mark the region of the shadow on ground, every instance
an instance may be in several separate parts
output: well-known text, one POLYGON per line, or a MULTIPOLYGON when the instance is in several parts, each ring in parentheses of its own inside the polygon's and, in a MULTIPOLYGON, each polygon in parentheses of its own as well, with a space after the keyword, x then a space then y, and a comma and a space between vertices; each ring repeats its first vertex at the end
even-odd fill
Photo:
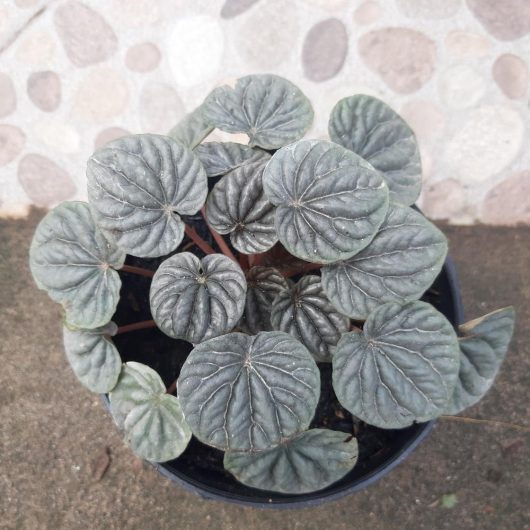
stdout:
MULTIPOLYGON (((313 509, 286 511, 262 511, 203 500, 177 487, 132 456, 97 397, 84 390, 75 380, 62 351, 59 308, 33 286, 27 262, 30 237, 43 212, 34 210, 27 221, 0 221, 0 352, 0 418, 0 527, 26 529, 156 529, 298 529, 417 529, 524 529, 529 522, 530 474, 527 434, 503 428, 440 421, 432 434, 411 458, 371 488, 334 503, 313 509), (458 502, 453 508, 444 508, 439 501, 444 494, 455 494, 458 502), (108 450, 112 458, 102 478, 108 450)), ((529 425, 528 406, 530 311, 530 228, 452 227, 442 227, 450 239, 451 251, 459 267, 467 318, 471 318, 512 303, 518 312, 517 334, 496 385, 479 405, 469 410, 467 415, 478 418, 492 418, 529 425)))

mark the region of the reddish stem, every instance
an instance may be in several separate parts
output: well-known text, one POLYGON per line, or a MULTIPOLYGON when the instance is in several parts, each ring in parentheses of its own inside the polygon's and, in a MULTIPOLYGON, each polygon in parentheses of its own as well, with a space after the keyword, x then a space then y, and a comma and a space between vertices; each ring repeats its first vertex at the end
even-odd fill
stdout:
POLYGON ((123 326, 118 327, 116 335, 133 331, 152 328, 156 327, 156 324, 154 320, 146 320, 148 321, 143 321, 123 326))
POLYGON ((284 277, 288 278, 293 276, 299 274, 305 273, 313 270, 317 270, 321 268, 323 264, 313 263, 309 263, 301 266, 290 269, 288 269, 281 271, 284 277))
POLYGON ((201 213, 211 233, 219 247, 222 253, 237 263, 238 261, 228 246, 226 242, 222 236, 214 230, 208 222, 206 216, 205 209, 204 206, 201 210, 201 213))
POLYGON ((154 272, 150 270, 139 267, 128 265, 123 265, 121 269, 118 269, 123 272, 131 273, 151 278, 154 276, 154 272))
POLYGON ((252 255, 248 256, 242 253, 239 253, 239 262, 240 266, 244 272, 245 271, 248 270, 252 265, 252 255))
POLYGON ((207 254, 216 254, 215 250, 197 233, 195 229, 185 224, 185 233, 201 250, 207 254))
POLYGON ((176 380, 167 388, 166 393, 168 394, 172 394, 175 392, 177 383, 177 380, 176 380))

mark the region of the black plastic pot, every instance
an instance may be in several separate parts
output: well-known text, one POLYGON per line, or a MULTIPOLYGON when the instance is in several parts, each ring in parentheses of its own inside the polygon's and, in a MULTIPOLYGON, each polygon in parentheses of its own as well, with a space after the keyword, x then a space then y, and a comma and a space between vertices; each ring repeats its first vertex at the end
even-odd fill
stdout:
MULTIPOLYGON (((367 487, 388 473, 396 466, 407 458, 432 430, 435 420, 404 429, 389 431, 368 427, 363 439, 359 438, 360 456, 356 467, 341 480, 320 491, 299 495, 287 495, 250 488, 240 483, 222 468, 222 452, 202 444, 194 438, 184 453, 175 461, 154 465, 162 474, 189 491, 196 493, 204 498, 262 508, 297 508, 314 506, 337 499, 367 487), (378 436, 384 440, 384 448, 369 455, 363 455, 363 440, 370 441, 378 436)), ((189 344, 166 337, 156 328, 116 336, 115 341, 124 361, 135 361, 147 364, 157 370, 167 386, 175 380, 185 357, 191 348, 189 344)), ((424 298, 445 315, 455 326, 463 322, 463 309, 456 269, 451 259, 447 258, 441 273, 424 298)), ((121 325, 150 317, 147 297, 149 280, 136 276, 124 275, 120 303, 114 320, 121 325)), ((108 406, 108 400, 105 396, 104 401, 108 406)))

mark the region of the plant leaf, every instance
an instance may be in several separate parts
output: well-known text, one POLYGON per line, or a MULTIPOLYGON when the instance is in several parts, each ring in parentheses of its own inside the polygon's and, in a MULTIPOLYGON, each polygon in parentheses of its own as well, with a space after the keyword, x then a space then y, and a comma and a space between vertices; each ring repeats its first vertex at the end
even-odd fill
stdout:
POLYGON ((383 303, 394 301, 409 301, 420 298, 433 282, 441 270, 447 254, 447 241, 443 233, 420 213, 410 208, 391 203, 386 218, 375 237, 368 246, 359 253, 347 260, 322 267, 322 284, 325 292, 332 304, 341 312, 357 320, 365 320, 370 312, 383 303))
POLYGON ((186 419, 194 434, 203 442, 223 450, 240 451, 260 451, 275 446, 283 439, 307 429, 315 411, 320 391, 320 373, 313 359, 304 346, 288 334, 273 331, 251 336, 240 333, 232 333, 209 340, 196 346, 189 355, 181 370, 177 385, 179 395, 186 419))
POLYGON ((274 299, 271 310, 271 322, 274 329, 287 332, 302 342, 312 354, 317 362, 326 362, 331 361, 332 350, 339 340, 342 334, 350 330, 350 319, 336 311, 327 298, 322 288, 320 277, 315 275, 306 275, 291 289, 281 291, 274 299))
POLYGON ((178 398, 168 394, 160 377, 156 372, 147 366, 139 363, 130 362, 123 365, 122 372, 115 388, 110 394, 111 411, 117 423, 125 432, 125 440, 137 455, 147 460, 155 462, 163 462, 175 459, 185 450, 191 438, 191 431, 185 420, 178 398))
POLYGON ((94 153, 88 162, 87 172, 89 200, 99 226, 109 233, 118 246, 132 255, 142 257, 154 257, 166 255, 175 249, 181 242, 184 234, 184 224, 178 214, 189 215, 196 213, 204 204, 207 194, 207 176, 199 160, 189 149, 183 147, 171 138, 152 134, 125 136, 112 142, 94 153))
POLYGON ((264 252, 272 247, 278 240, 274 223, 274 207, 269 201, 263 190, 262 181, 262 176, 266 161, 241 166, 235 169, 221 179, 214 187, 208 198, 206 209, 207 222, 220 234, 229 234, 232 245, 239 251, 246 254, 251 254, 264 252))
POLYGON ((251 163, 268 161, 271 157, 267 152, 244 145, 232 142, 207 142, 198 146, 193 150, 203 165, 208 177, 222 176, 240 167, 251 163))
POLYGON ((302 140, 277 151, 266 166, 263 176, 263 186, 270 201, 277 206, 275 217, 276 227, 280 241, 294 255, 307 261, 327 263, 349 258, 367 246, 383 221, 388 207, 388 190, 380 174, 361 158, 350 151, 330 142, 313 140, 302 140))
POLYGON ((68 323, 73 326, 86 329, 96 328, 109 322, 115 311, 119 298, 121 283, 118 273, 110 267, 121 268, 126 256, 106 239, 93 220, 88 204, 81 202, 64 202, 47 214, 39 224, 32 241, 30 251, 30 265, 32 274, 39 288, 47 291, 51 299, 63 305, 68 323))
POLYGON ((271 449, 254 454, 238 453, 226 453, 224 459, 224 467, 245 485, 259 489, 291 494, 300 494, 321 490, 342 478, 354 467, 358 456, 358 445, 356 439, 347 433, 325 429, 311 429, 286 441, 271 449))
POLYGON ((245 277, 239 266, 229 258, 221 254, 211 254, 201 260, 191 253, 185 252, 172 256, 163 262, 153 277, 150 292, 150 302, 152 315, 159 328, 170 337, 183 339, 193 343, 198 343, 209 338, 229 332, 238 323, 244 309, 246 290, 246 282, 245 277))
POLYGON ((256 334, 261 331, 270 331, 272 328, 270 317, 273 300, 278 293, 289 288, 289 283, 281 274, 278 270, 272 267, 267 267, 257 266, 251 268, 247 274, 247 290, 244 313, 239 325, 242 330, 250 334, 256 334))
POLYGON ((369 162, 376 169, 382 172, 389 187, 391 200, 407 205, 413 204, 419 196, 421 189, 421 163, 419 149, 413 131, 400 116, 381 100, 367 95, 357 95, 341 99, 332 110, 328 126, 330 138, 335 142, 355 152, 369 162))
POLYGON ((204 104, 202 104, 193 111, 185 116, 178 124, 169 131, 168 136, 172 138, 185 148, 193 149, 197 146, 213 131, 214 127, 205 121, 203 114, 204 104))
POLYGON ((93 329, 70 329, 66 326, 63 327, 63 339, 66 356, 76 376, 86 388, 95 393, 106 393, 112 390, 116 384, 121 370, 122 362, 118 351, 110 338, 117 332, 117 325, 110 321, 107 325, 93 329))
POLYGON ((333 386, 339 402, 354 415, 371 425, 388 429, 404 428, 415 422, 424 422, 442 414, 456 382, 459 360, 458 341, 454 329, 444 316, 427 303, 419 301, 404 304, 390 303, 380 306, 369 315, 362 332, 353 332, 343 335, 333 355, 333 386))
POLYGON ((286 79, 271 74, 248 75, 239 79, 234 88, 225 85, 214 89, 204 102, 204 116, 211 125, 230 133, 246 133, 249 137, 249 145, 272 150, 297 140, 302 137, 309 128, 313 120, 313 112, 310 102, 298 88, 286 79))
POLYGON ((506 354, 513 333, 515 321, 515 312, 513 307, 506 307, 469 322, 459 327, 460 332, 464 335, 459 340, 461 354, 459 376, 450 401, 445 413, 452 415, 457 414, 476 403, 482 398, 492 385, 506 354))

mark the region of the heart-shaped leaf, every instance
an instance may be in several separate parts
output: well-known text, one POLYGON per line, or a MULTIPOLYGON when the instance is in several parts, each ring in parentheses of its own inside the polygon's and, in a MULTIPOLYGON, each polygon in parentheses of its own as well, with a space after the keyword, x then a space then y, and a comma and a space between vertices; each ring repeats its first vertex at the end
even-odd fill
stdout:
POLYGON ((204 204, 207 194, 207 177, 201 163, 192 151, 182 146, 169 137, 149 134, 121 137, 94 153, 88 162, 87 172, 89 200, 99 226, 109 233, 118 246, 132 255, 142 257, 154 257, 166 255, 175 249, 181 242, 184 234, 184 224, 178 214, 189 215, 196 213, 204 204))
POLYGON ((230 239, 233 246, 242 253, 251 254, 264 252, 272 247, 278 240, 275 228, 274 215, 274 207, 269 201, 263 190, 262 181, 262 176, 266 161, 241 166, 235 169, 221 179, 214 187, 208 198, 206 209, 207 222, 220 234, 230 234, 230 239))
POLYGON ((390 303, 380 306, 369 315, 362 332, 353 332, 343 335, 337 346, 333 356, 333 386, 339 402, 354 415, 369 424, 385 429, 404 428, 415 422, 424 422, 442 414, 453 391, 458 373, 459 357, 458 341, 454 329, 444 316, 427 303, 419 301, 404 304, 390 303))
POLYGON ((249 137, 249 145, 271 150, 276 149, 301 138, 309 128, 313 120, 313 112, 310 102, 294 84, 278 76, 269 74, 248 75, 238 80, 234 88, 225 85, 214 89, 204 102, 204 117, 213 126, 230 133, 246 133, 249 137))
POLYGON ((339 311, 357 320, 365 320, 370 312, 381 304, 392 301, 408 301, 419 299, 434 281, 442 268, 447 252, 447 242, 443 233, 439 230, 420 213, 410 208, 391 203, 386 217, 377 234, 370 244, 359 253, 347 260, 322 267, 322 284, 327 297, 339 311))
POLYGON ((462 325, 459 329, 464 336, 459 339, 461 354, 459 376, 450 401, 445 414, 457 414, 478 402, 490 388, 497 374, 506 354, 513 333, 515 321, 515 313, 513 307, 508 307, 496 311, 462 325))
POLYGON ((244 310, 246 287, 245 277, 239 266, 229 258, 221 254, 208 255, 201 260, 191 253, 184 252, 172 256, 163 262, 153 277, 150 292, 150 302, 152 315, 159 328, 170 337, 183 339, 193 343, 198 343, 209 338, 229 332, 238 322, 244 310))
POLYGON ((111 322, 106 325, 95 329, 70 329, 66 326, 63 327, 63 339, 66 356, 75 374, 84 386, 94 393, 107 393, 114 388, 120 374, 122 363, 120 356, 110 337, 116 334, 117 325, 111 322))
POLYGON ((302 140, 277 151, 266 166, 263 176, 263 186, 270 201, 277 206, 275 216, 276 230, 280 240, 287 250, 296 256, 307 261, 328 263, 349 258, 367 246, 384 220, 388 206, 388 190, 380 174, 361 158, 350 151, 330 142, 311 140, 302 140))
POLYGON ((306 275, 291 289, 281 291, 274 299, 271 310, 271 322, 274 329, 289 333, 302 342, 312 354, 317 362, 331 361, 332 350, 339 340, 342 334, 350 329, 350 319, 336 311, 324 293, 319 276, 306 275))
POLYGON ((383 173, 389 187, 391 200, 407 205, 413 204, 419 196, 421 189, 421 163, 419 149, 413 131, 400 116, 381 100, 367 95, 357 95, 341 99, 332 110, 328 127, 330 138, 335 142, 353 151, 369 162, 376 169, 383 173))
POLYGON ((193 149, 197 146, 213 131, 214 127, 207 122, 204 117, 203 112, 204 105, 199 105, 195 110, 188 114, 174 127, 169 131, 168 136, 172 138, 185 148, 193 149))
POLYGON ((325 429, 312 429, 285 441, 271 449, 254 454, 238 453, 226 453, 224 459, 224 467, 245 485, 259 489, 291 494, 300 494, 321 490, 342 478, 355 466, 358 454, 357 440, 347 433, 325 429))
POLYGON ((189 355, 181 370, 177 385, 179 395, 186 419, 194 434, 202 441, 223 450, 240 451, 258 451, 267 449, 279 444, 282 440, 307 429, 315 411, 320 391, 320 373, 312 357, 305 347, 290 335, 280 332, 262 332, 255 336, 238 333, 233 333, 209 340, 196 346, 189 355))
POLYGON ((110 394, 111 411, 117 423, 125 432, 125 440, 135 453, 142 458, 155 462, 163 462, 175 459, 185 450, 191 438, 191 431, 184 418, 179 400, 175 397, 168 394, 160 377, 155 371, 148 367, 139 363, 130 362, 123 365, 121 375, 115 388, 110 394))
POLYGON ((47 214, 39 224, 32 241, 30 251, 30 265, 32 274, 39 288, 46 290, 51 299, 62 304, 65 310, 67 322, 73 326, 86 329, 90 329, 105 325, 110 321, 118 303, 121 281, 117 272, 110 267, 121 268, 126 255, 109 242, 97 227, 92 217, 88 204, 80 202, 65 202, 47 214))
POLYGON ((277 294, 284 290, 289 289, 289 282, 281 274, 278 270, 272 267, 265 267, 257 266, 250 269, 246 275, 247 281, 247 290, 245 306, 243 317, 239 324, 242 330, 251 334, 256 334, 261 331, 271 331, 272 327, 270 319, 272 303, 277 294))
POLYGON ((271 156, 265 151, 249 147, 249 146, 231 142, 208 142, 197 146, 194 150, 204 167, 208 177, 222 176, 244 165, 251 164, 257 162, 266 162, 271 156))

